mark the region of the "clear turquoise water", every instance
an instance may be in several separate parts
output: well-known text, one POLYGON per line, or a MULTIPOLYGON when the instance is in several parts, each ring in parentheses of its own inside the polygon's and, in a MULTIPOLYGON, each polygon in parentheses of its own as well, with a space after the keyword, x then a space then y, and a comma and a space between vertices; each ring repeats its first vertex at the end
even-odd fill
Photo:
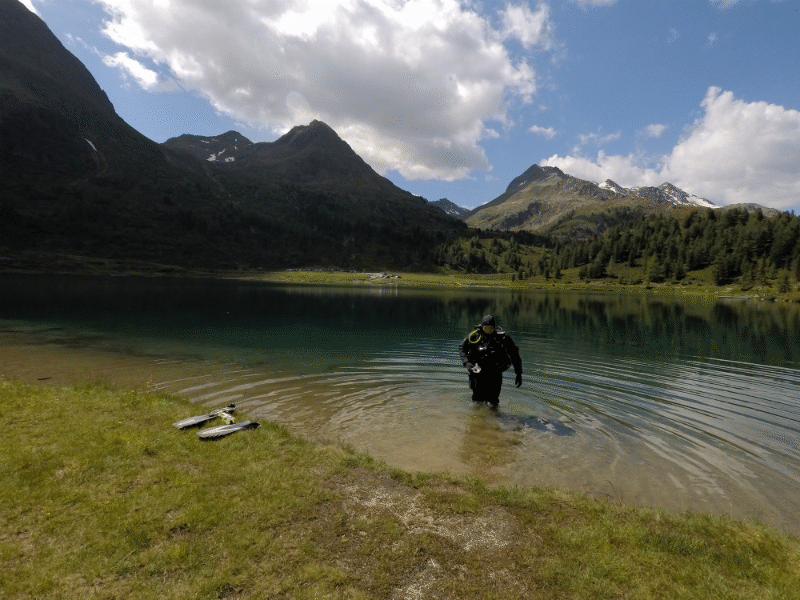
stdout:
POLYGON ((679 511, 688 509, 762 520, 800 536, 800 312, 797 307, 730 300, 704 304, 655 298, 478 290, 435 292, 401 288, 281 286, 241 282, 130 278, 3 276, 0 280, 0 339, 5 347, 3 374, 41 379, 57 373, 75 380, 100 378, 126 383, 150 380, 151 388, 173 391, 204 405, 235 403, 252 418, 275 420, 308 437, 346 442, 402 468, 470 473, 498 483, 564 486, 589 493, 679 511), (457 345, 482 315, 492 312, 520 347, 525 373, 522 389, 513 387, 513 374, 507 374, 499 412, 472 405, 457 345))

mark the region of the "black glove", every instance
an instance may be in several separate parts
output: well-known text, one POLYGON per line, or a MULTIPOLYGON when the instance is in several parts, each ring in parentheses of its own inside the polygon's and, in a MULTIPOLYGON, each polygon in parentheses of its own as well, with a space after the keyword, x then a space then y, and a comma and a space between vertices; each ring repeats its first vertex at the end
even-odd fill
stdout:
POLYGON ((522 384, 522 373, 517 373, 516 376, 515 381, 516 387, 518 387, 519 388, 522 384))

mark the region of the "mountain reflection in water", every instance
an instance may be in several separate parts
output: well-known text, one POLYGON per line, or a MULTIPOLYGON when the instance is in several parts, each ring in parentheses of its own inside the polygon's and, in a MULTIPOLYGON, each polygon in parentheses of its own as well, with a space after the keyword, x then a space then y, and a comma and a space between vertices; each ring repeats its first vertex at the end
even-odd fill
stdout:
POLYGON ((563 486, 593 494, 675 510, 697 510, 760 519, 800 536, 800 310, 794 306, 736 301, 692 302, 657 297, 491 290, 416 290, 393 287, 349 287, 280 286, 246 282, 128 278, 3 276, 0 280, 0 375, 59 382, 94 379, 178 393, 206 407, 234 403, 251 418, 274 420, 309 438, 344 441, 404 469, 444 470, 481 476, 492 483, 563 486), (507 375, 498 413, 471 403, 466 374, 458 359, 458 344, 485 312, 494 314, 520 347, 525 375, 522 389, 513 387, 513 375, 507 375))

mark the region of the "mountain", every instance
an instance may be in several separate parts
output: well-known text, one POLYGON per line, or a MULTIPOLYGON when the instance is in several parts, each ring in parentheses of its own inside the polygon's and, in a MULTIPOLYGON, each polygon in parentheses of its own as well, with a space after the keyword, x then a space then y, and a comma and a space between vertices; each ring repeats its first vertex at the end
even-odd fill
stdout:
POLYGON ((230 163, 240 157, 255 144, 236 131, 230 131, 218 136, 206 137, 186 134, 167 140, 162 146, 180 153, 188 154, 200 161, 230 163))
POLYGON ((584 237, 602 231, 617 222, 652 211, 672 210, 689 207, 715 208, 712 203, 687 193, 668 183, 656 187, 624 188, 609 179, 600 184, 579 179, 564 173, 556 167, 534 165, 512 181, 503 194, 470 212, 465 219, 470 226, 515 231, 531 231, 554 234, 559 237, 584 237))
POLYGON ((449 215, 459 219, 464 219, 470 212, 470 210, 457 205, 446 198, 443 198, 436 201, 429 202, 431 205, 439 208, 449 215))
POLYGON ((748 212, 748 213, 761 212, 764 217, 770 218, 781 214, 781 211, 773 208, 767 207, 754 203, 738 203, 724 206, 719 209, 720 211, 724 212, 735 209, 744 210, 748 212))
POLYGON ((376 172, 327 124, 316 120, 307 125, 296 126, 274 142, 253 143, 237 132, 228 132, 219 136, 207 137, 183 135, 166 141, 162 147, 176 155, 202 162, 205 174, 243 207, 322 232, 330 233, 341 230, 342 244, 353 246, 355 232, 361 243, 373 244, 375 253, 382 240, 389 245, 392 238, 411 230, 448 231, 464 228, 463 223, 443 213, 422 198, 400 188, 376 172))
POLYGON ((177 153, 184 153, 204 162, 209 173, 234 175, 265 182, 289 182, 311 188, 366 190, 414 200, 416 204, 424 204, 421 198, 397 187, 387 179, 376 173, 333 129, 323 122, 315 120, 306 126, 296 126, 274 142, 254 143, 235 131, 212 137, 185 135, 167 140, 162 147, 177 153))
POLYGON ((0 259, 32 252, 38 256, 68 255, 208 268, 323 266, 384 268, 427 265, 434 246, 466 225, 375 173, 329 126, 318 121, 296 127, 273 143, 254 143, 235 131, 208 138, 186 134, 159 145, 136 131, 121 118, 85 66, 61 44, 41 20, 16 0, 0 0, 0 186, 0 259))
POLYGON ((710 208, 715 209, 719 207, 707 200, 688 193, 676 187, 670 183, 666 182, 657 187, 643 187, 623 188, 608 178, 606 181, 598 185, 599 188, 612 191, 620 195, 655 200, 666 205, 673 205, 679 207, 702 208, 710 208))
POLYGON ((117 164, 125 164, 127 170, 146 164, 148 168, 164 169, 168 167, 167 160, 157 145, 138 133, 120 118, 106 95, 83 64, 63 46, 40 19, 16 0, 1 0, 0 5, 0 101, 0 162, 4 167, 4 185, 12 185, 21 179, 44 178, 49 181, 57 180, 74 181, 78 178, 90 178, 107 171, 117 164))
POLYGON ((195 213, 201 219, 214 219, 216 210, 207 210, 216 200, 211 184, 197 177, 200 172, 133 129, 119 116, 106 95, 83 64, 61 44, 40 18, 16 0, 0 0, 0 145, 0 245, 6 254, 12 251, 67 252, 109 257, 144 257, 160 260, 181 260, 190 254, 202 260, 211 258, 198 239, 176 239, 174 223, 182 216, 195 213))
POLYGON ((668 184, 653 188, 625 189, 610 181, 597 184, 566 175, 557 168, 533 166, 511 182, 503 195, 470 212, 445 199, 431 203, 400 188, 374 171, 331 127, 319 121, 295 127, 273 142, 254 143, 234 130, 210 137, 185 134, 158 145, 125 123, 85 66, 60 43, 41 20, 16 0, 0 0, 0 261, 0 265, 22 265, 14 256, 34 256, 35 268, 53 268, 52 257, 74 255, 100 263, 107 259, 218 269, 329 266, 355 268, 426 268, 444 243, 454 240, 469 224, 483 228, 535 231, 560 238, 586 237, 623 220, 654 210, 673 210, 682 206, 704 205, 703 201, 668 184))

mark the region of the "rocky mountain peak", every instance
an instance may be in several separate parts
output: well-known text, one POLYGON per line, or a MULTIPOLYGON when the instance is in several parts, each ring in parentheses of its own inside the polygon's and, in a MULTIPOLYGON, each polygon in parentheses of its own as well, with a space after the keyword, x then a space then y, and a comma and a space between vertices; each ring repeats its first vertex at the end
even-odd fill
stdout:
POLYGON ((657 187, 648 186, 642 187, 636 187, 627 189, 623 188, 624 195, 644 198, 657 201, 666 204, 671 204, 677 206, 692 206, 708 208, 718 208, 712 202, 684 191, 668 182, 665 182, 657 187))
POLYGON ((599 188, 612 191, 618 194, 625 195, 625 188, 624 188, 612 180, 607 178, 604 182, 598 185, 599 188))
MULTIPOLYGON (((113 106, 105 93, 85 66, 61 44, 39 17, 18 1, 2 1, 0 5, 0 69, 4 87, 14 90, 15 104, 37 105, 68 116, 76 120, 81 120, 76 113, 98 110, 104 117, 116 116, 113 106)), ((0 102, 6 102, 8 98, 0 98, 0 102)))
POLYGON ((319 146, 339 146, 344 145, 349 147, 338 135, 332 128, 322 121, 314 120, 308 125, 299 125, 294 127, 274 143, 280 145, 289 145, 297 149, 305 148, 312 145, 319 146))
POLYGON ((449 215, 462 220, 470 211, 470 210, 457 205, 446 198, 442 198, 438 200, 430 202, 430 205, 436 206, 449 215))
POLYGON ((556 167, 544 166, 544 167, 534 164, 521 175, 511 181, 506 190, 506 194, 513 194, 534 182, 543 180, 551 176, 555 175, 562 178, 567 177, 561 170, 556 167))
POLYGON ((232 163, 239 159, 253 146, 253 142, 238 132, 234 131, 229 131, 223 134, 209 137, 186 134, 168 140, 162 145, 172 150, 185 152, 202 161, 213 162, 232 163))
POLYGON ((215 137, 220 141, 233 142, 235 143, 241 141, 248 144, 253 143, 237 131, 232 130, 215 137))
MULTIPOLYGON (((503 194, 471 211, 465 218, 466 222, 475 227, 517 230, 542 231, 545 227, 555 226, 566 218, 595 220, 605 226, 620 215, 628 216, 654 210, 668 210, 685 207, 716 208, 713 203, 688 193, 667 182, 657 187, 639 187, 625 188, 610 179, 597 183, 576 178, 555 167, 534 165, 513 180, 503 194), (609 217, 610 211, 617 216, 609 217)), ((584 233, 588 234, 591 228, 587 226, 584 233)))

